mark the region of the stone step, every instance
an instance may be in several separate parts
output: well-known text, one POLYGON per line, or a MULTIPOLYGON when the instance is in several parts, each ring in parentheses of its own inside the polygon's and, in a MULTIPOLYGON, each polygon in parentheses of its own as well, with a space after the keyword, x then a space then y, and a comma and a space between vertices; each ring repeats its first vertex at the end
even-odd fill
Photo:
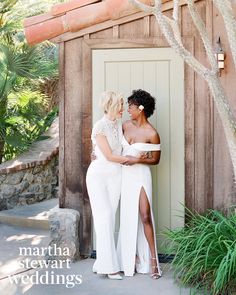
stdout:
POLYGON ((43 201, 39 203, 17 207, 8 210, 0 211, 0 223, 2 224, 6 224, 15 226, 42 229, 48 230, 49 229, 49 225, 48 216, 50 209, 51 209, 57 206, 59 201, 56 197, 55 199, 51 199, 46 201, 43 201))

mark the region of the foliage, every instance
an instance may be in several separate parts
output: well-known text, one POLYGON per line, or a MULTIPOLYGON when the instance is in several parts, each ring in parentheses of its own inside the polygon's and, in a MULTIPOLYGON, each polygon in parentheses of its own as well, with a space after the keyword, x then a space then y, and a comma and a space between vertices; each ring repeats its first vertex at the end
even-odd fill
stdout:
POLYGON ((53 110, 48 113, 46 113, 44 108, 42 108, 42 105, 47 106, 47 97, 45 97, 40 93, 35 91, 29 90, 22 91, 23 92, 9 96, 8 101, 7 111, 4 117, 0 119, 0 127, 6 130, 4 152, 4 156, 5 160, 11 159, 20 153, 28 149, 29 145, 31 145, 35 140, 40 140, 48 138, 41 134, 46 131, 50 126, 58 113, 58 109, 54 108, 53 110))
POLYGON ((17 21, 13 21, 12 11, 17 2, 17 0, 0 0, 0 36, 2 40, 3 41, 7 42, 11 42, 12 41, 11 37, 12 33, 16 31, 19 27, 19 23, 17 21))
POLYGON ((214 210, 210 210, 204 215, 192 212, 187 209, 187 216, 190 220, 183 229, 169 230, 165 233, 171 242, 167 250, 171 253, 176 253, 175 257, 172 263, 175 270, 175 275, 185 286, 190 285, 198 289, 204 289, 213 294, 227 294, 233 290, 236 291, 236 215, 224 216, 224 214, 214 210))
POLYGON ((24 18, 30 16, 32 16, 44 13, 49 11, 52 5, 61 2, 65 2, 65 0, 18 0, 16 6, 16 11, 20 12, 19 14, 21 18, 23 17, 24 18), (22 16, 22 12, 23 10, 23 16, 22 16), (20 7, 22 10, 19 9, 20 7))
POLYGON ((33 9, 36 13, 43 12, 43 8, 42 4, 44 3, 44 9, 48 9, 48 5, 54 1, 38 1, 4 0, 0 0, 0 93, 0 164, 2 159, 6 160, 10 159, 26 149, 34 140, 38 139, 40 135, 48 126, 57 113, 57 110, 53 110, 47 115, 45 112, 48 106, 48 98, 41 92, 42 84, 49 80, 53 80, 57 79, 58 73, 57 47, 53 44, 46 42, 35 47, 28 46, 24 37, 22 23, 23 18, 26 17, 26 13, 32 13, 33 9))

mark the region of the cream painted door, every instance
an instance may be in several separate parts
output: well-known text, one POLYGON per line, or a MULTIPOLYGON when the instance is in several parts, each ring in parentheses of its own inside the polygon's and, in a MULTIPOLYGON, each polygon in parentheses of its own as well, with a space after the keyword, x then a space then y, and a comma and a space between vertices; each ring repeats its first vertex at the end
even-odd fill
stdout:
MULTIPOLYGON (((155 218, 157 238, 159 251, 165 251, 161 247, 162 237, 161 232, 167 228, 183 227, 184 223, 183 213, 184 195, 184 68, 183 61, 174 52, 171 48, 146 48, 144 49, 117 49, 93 50, 93 123, 101 117, 102 113, 98 105, 101 92, 105 90, 112 90, 121 92, 126 97, 130 95, 133 89, 143 89, 151 93, 156 99, 156 110, 154 114, 150 119, 151 122, 159 132, 161 139, 161 160, 158 166, 152 166, 153 190, 153 207, 155 218)), ((119 221, 117 216, 116 236, 119 228, 119 221)), ((126 111, 123 120, 128 119, 128 115, 126 111)))

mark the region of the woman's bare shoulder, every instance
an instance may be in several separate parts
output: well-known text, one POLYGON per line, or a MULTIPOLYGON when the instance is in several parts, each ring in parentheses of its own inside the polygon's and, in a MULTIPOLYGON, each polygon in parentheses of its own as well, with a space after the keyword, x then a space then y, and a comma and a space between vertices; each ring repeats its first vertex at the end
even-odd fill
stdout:
POLYGON ((152 141, 155 141, 156 143, 160 143, 160 137, 156 129, 157 128, 155 128, 149 123, 148 129, 148 133, 152 143, 152 141))
POLYGON ((127 120, 123 122, 122 125, 123 129, 128 127, 134 124, 132 122, 131 120, 127 120))
POLYGON ((149 132, 153 134, 158 132, 157 131, 155 127, 149 122, 148 123, 146 126, 146 127, 148 131, 149 132))

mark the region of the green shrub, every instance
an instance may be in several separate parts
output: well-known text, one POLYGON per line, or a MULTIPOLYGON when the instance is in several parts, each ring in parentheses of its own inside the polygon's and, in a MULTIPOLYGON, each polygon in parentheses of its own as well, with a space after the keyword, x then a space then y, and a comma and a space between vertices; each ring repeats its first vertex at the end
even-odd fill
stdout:
POLYGON ((0 162, 9 160, 26 150, 33 141, 43 139, 42 134, 50 125, 57 114, 57 110, 48 107, 48 103, 55 90, 47 96, 41 90, 42 86, 52 80, 57 80, 58 74, 58 62, 57 53, 58 47, 53 44, 46 42, 35 47, 28 46, 23 33, 22 20, 25 18, 24 13, 28 13, 46 8, 46 6, 56 0, 40 0, 36 1, 26 0, 0 0, 0 162))
POLYGON ((175 257, 172 262, 175 272, 175 277, 185 286, 191 286, 198 290, 204 289, 208 291, 208 294, 229 294, 236 290, 236 215, 232 213, 229 217, 215 210, 210 210, 204 215, 192 212, 187 209, 187 214, 188 222, 183 229, 169 230, 165 233, 171 242, 168 248, 169 253, 175 253, 175 257))
POLYGON ((8 97, 8 104, 6 110, 6 112, 2 118, 0 116, 0 138, 1 136, 1 130, 5 130, 4 141, 5 139, 4 154, 4 161, 9 160, 28 149, 31 144, 35 141, 45 139, 47 138, 43 134, 51 125, 53 121, 58 115, 58 109, 56 108, 49 112, 46 112, 47 98, 40 93, 36 91, 29 90, 13 95, 13 94, 8 97))

